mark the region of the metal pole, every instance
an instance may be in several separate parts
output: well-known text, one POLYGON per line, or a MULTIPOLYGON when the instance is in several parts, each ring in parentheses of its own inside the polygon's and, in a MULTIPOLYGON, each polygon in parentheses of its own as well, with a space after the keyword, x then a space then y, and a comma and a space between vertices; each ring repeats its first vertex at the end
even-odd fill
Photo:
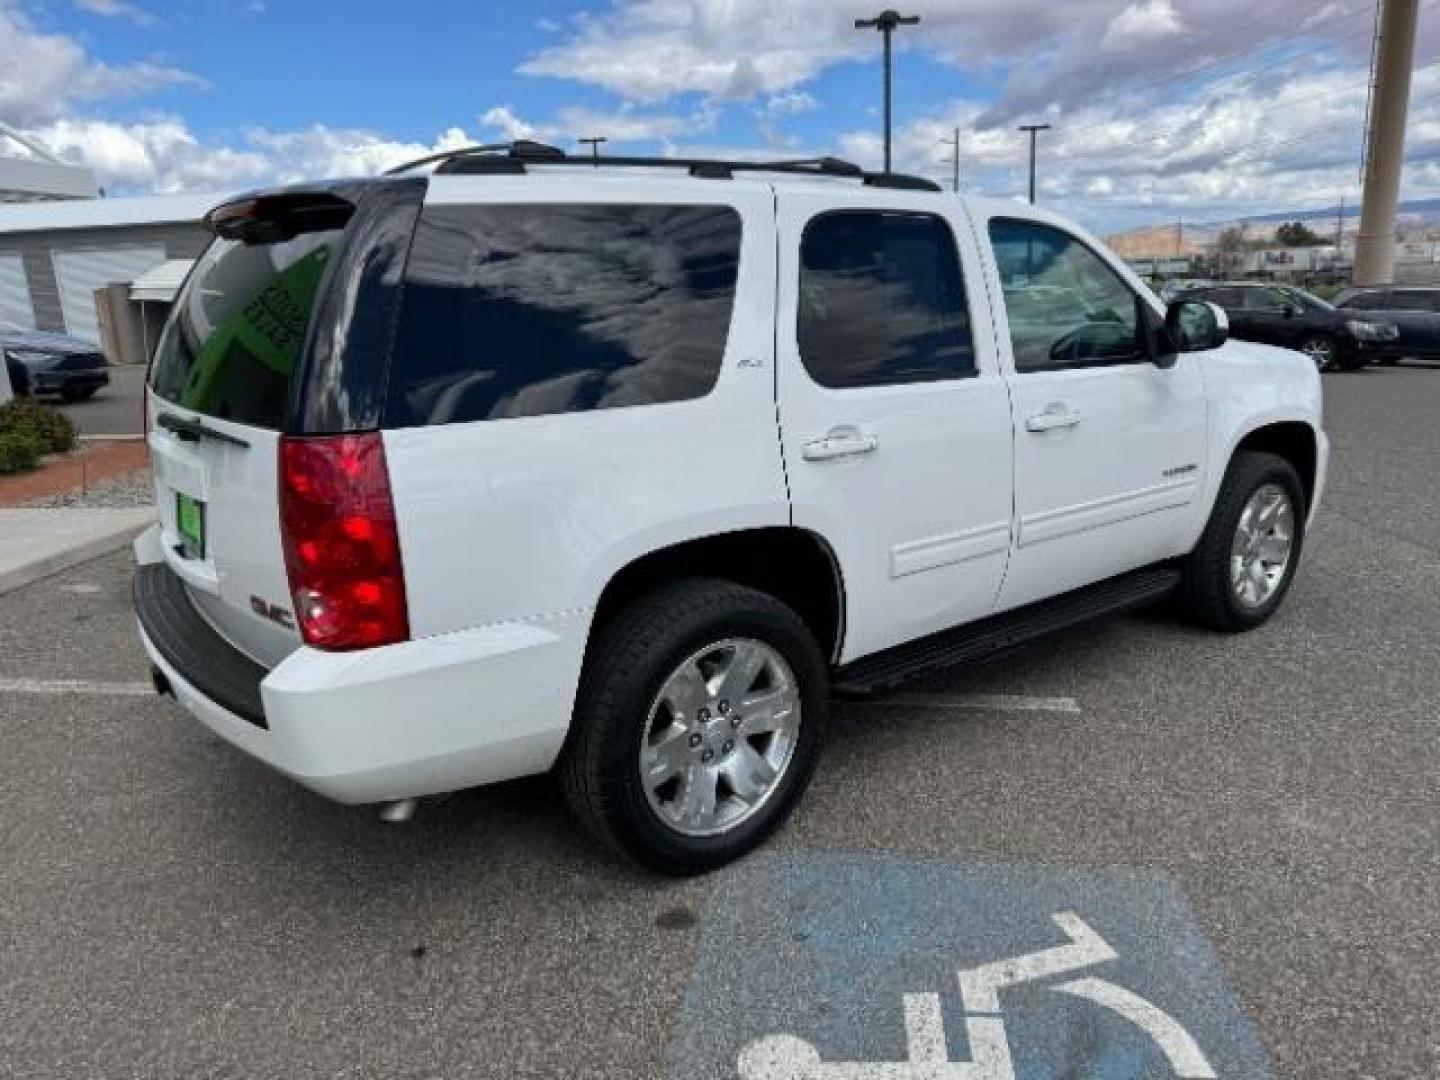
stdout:
POLYGON ((598 168, 599 150, 599 145, 608 141, 606 137, 600 136, 595 137, 583 137, 576 139, 579 144, 587 144, 591 147, 592 155, 592 160, 598 168))
POLYGON ((1353 284, 1364 286, 1391 284, 1394 278, 1395 228, 1405 144, 1405 129, 1414 63, 1418 0, 1382 0, 1380 35, 1376 60, 1376 79, 1367 144, 1367 164, 1362 202, 1362 212, 1353 271, 1353 284))
POLYGON ((959 189, 960 169, 960 129, 957 125, 953 130, 953 138, 939 140, 941 144, 951 147, 952 183, 952 190, 957 193, 959 189))
POLYGON ((1029 155, 1029 202, 1033 205, 1036 201, 1036 174, 1037 136, 1040 131, 1050 130, 1051 124, 1039 124, 1037 125, 1020 125, 1019 130, 1029 133, 1030 140, 1029 155))
POLYGON ((884 147, 884 161, 883 170, 887 175, 892 169, 892 28, 886 25, 883 29, 884 69, 883 73, 884 147))
POLYGON ((890 173, 892 160, 892 34, 898 26, 915 25, 920 22, 920 16, 902 16, 892 9, 887 9, 872 19, 857 19, 854 24, 856 29, 877 29, 883 34, 883 111, 884 133, 884 173, 890 173))

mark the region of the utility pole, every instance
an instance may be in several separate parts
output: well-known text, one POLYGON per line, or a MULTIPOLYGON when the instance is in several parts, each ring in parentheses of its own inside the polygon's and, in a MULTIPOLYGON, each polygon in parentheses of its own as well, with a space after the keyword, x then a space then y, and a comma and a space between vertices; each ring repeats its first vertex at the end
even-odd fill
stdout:
POLYGON ((957 125, 953 130, 953 137, 945 139, 939 141, 944 145, 950 146, 952 150, 952 190, 957 193, 959 189, 960 167, 960 130, 957 125))
POLYGON ((857 19, 854 24, 856 29, 878 29, 883 36, 884 48, 883 91, 884 111, 884 173, 891 173, 892 149, 892 34, 900 26, 917 25, 920 21, 920 16, 902 16, 892 9, 887 9, 872 19, 857 19))
POLYGON ((1039 132, 1050 130, 1052 125, 1046 124, 1033 124, 1031 125, 1021 125, 1018 130, 1029 133, 1030 142, 1029 147, 1029 202, 1033 205, 1036 201, 1036 150, 1037 136, 1039 132))
POLYGON ((1176 228, 1176 259, 1182 257, 1183 239, 1183 219, 1177 219, 1176 228))
POLYGON ((1405 145, 1405 129, 1414 63, 1418 0, 1381 0, 1379 37, 1376 55, 1376 74, 1368 132, 1362 210, 1353 271, 1353 284, 1362 286, 1391 284, 1394 275, 1395 229, 1405 145))
POLYGON ((606 137, 599 136, 577 138, 577 142, 583 145, 590 145, 592 153, 592 159, 598 168, 599 150, 599 145, 608 141, 606 137))
POLYGON ((1343 246, 1343 237, 1346 196, 1343 192, 1340 197, 1337 218, 1336 235, 1335 244, 1337 251, 1336 256, 1337 262, 1340 260, 1343 246))

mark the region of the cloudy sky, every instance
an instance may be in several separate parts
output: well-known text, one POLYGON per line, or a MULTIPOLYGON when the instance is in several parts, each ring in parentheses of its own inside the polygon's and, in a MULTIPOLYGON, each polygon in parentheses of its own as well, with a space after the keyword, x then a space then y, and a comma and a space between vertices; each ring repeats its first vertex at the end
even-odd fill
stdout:
MULTIPOLYGON (((630 152, 792 154, 836 153, 873 167, 880 161, 879 38, 853 30, 854 17, 873 14, 879 0, 425 0, 421 2, 262 0, 0 0, 0 119, 61 156, 93 165, 110 193, 228 190, 327 174, 369 172, 434 148, 520 135, 562 143, 593 132, 630 152)), ((896 167, 949 178, 947 135, 961 127, 962 183, 973 190, 1009 196, 1024 189, 1026 157, 1019 122, 1053 123, 1042 139, 1042 198, 1093 226, 1107 231, 1182 217, 1199 222, 1273 210, 1327 206, 1355 196, 1373 24, 1374 0, 914 0, 923 25, 897 35, 896 167)), ((1421 0, 1421 31, 1410 123, 1405 197, 1440 197, 1440 0, 1421 0)))

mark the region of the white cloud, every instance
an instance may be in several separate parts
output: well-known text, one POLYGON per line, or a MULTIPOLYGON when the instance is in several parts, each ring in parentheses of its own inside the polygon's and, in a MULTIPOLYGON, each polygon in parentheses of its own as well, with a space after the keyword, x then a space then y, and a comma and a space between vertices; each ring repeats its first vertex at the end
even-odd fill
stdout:
POLYGON ((714 124, 714 112, 707 108, 701 108, 689 116, 648 113, 629 108, 607 111, 581 107, 563 107, 550 121, 534 122, 522 118, 511 105, 494 106, 481 116, 480 123, 504 140, 526 139, 566 146, 584 136, 604 136, 609 144, 663 141, 685 133, 708 130, 714 124))
MULTIPOLYGON (((1187 0, 1179 6, 1170 0, 926 0, 920 26, 901 30, 895 38, 902 67, 905 51, 920 50, 973 73, 993 72, 1007 76, 995 110, 1006 117, 1055 105, 1063 107, 1102 96, 1120 97, 1138 83, 1185 73, 1268 42, 1279 48, 1299 42, 1333 41, 1340 55, 1368 59, 1364 15, 1370 0, 1347 0, 1323 19, 1315 15, 1315 0, 1187 0)), ((874 0, 613 0, 609 11, 575 17, 562 40, 540 49, 520 66, 521 72, 586 83, 635 101, 653 103, 686 93, 728 100, 790 93, 836 64, 878 58, 879 35, 854 30, 854 17, 874 15, 874 0)), ((1422 34, 1422 55, 1433 35, 1422 34)))
MULTIPOLYGON (((1333 204, 1344 191, 1355 197, 1358 141, 1365 105, 1364 68, 1351 68, 1287 77, 1259 94, 1240 85, 1214 97, 1153 105, 1138 116, 1125 115, 1104 104, 1077 111, 1040 138, 1039 171, 1041 197, 1093 222, 1182 216, 1191 221, 1226 218, 1237 213, 1333 204)), ((1009 125, 976 130, 986 106, 976 101, 958 101, 896 129, 896 168, 948 179, 937 144, 957 122, 962 127, 962 183, 970 191, 1006 196, 1025 190, 1028 143, 1009 125)), ((1405 197, 1440 196, 1440 62, 1417 70, 1409 124, 1405 197)), ((856 129, 841 137, 843 154, 870 168, 880 166, 881 144, 878 129, 856 129)))
POLYGON ((1118 14, 1107 26, 1100 43, 1103 50, 1112 51, 1145 45, 1183 32, 1183 26, 1170 0, 1138 0, 1118 14))
POLYGON ((10 123, 21 126, 44 122, 69 114, 80 103, 140 96, 176 84, 202 88, 206 82, 190 72, 151 62, 111 65, 92 57, 73 37, 40 31, 24 13, 5 0, 0 0, 0 116, 10 123))
POLYGON ((99 16, 126 20, 141 26, 155 25, 159 20, 153 13, 125 0, 74 0, 75 6, 80 9, 99 16))
POLYGON ((231 191, 250 186, 295 182, 329 176, 373 175, 400 163, 439 151, 469 145, 476 141, 460 128, 448 128, 431 144, 392 140, 373 132, 315 126, 288 132, 274 132, 258 128, 247 131, 233 144, 201 141, 179 117, 162 117, 129 125, 100 120, 67 118, 25 131, 26 136, 64 158, 90 165, 97 171, 103 186, 112 193, 140 192, 231 191))
POLYGON ((810 112, 819 108, 819 101, 807 91, 789 91, 768 97, 760 110, 765 116, 778 117, 810 112))

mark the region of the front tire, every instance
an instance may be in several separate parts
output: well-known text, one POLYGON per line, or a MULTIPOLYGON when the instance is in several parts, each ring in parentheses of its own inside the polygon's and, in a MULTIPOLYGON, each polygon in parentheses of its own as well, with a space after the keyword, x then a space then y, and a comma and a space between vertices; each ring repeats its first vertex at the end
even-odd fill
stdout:
POLYGON ((597 838, 651 869, 670 874, 693 874, 717 868, 758 846, 785 818, 807 785, 818 759, 828 704, 826 665, 812 634, 792 610, 769 595, 728 581, 687 578, 642 597, 597 629, 581 680, 570 737, 556 769, 572 810, 597 838))
POLYGON ((1335 340, 1325 335, 1313 335, 1303 341, 1298 349, 1311 359, 1318 371, 1325 372, 1337 370, 1339 351, 1335 340))
POLYGON ((1269 453, 1242 451, 1235 456, 1227 471, 1210 518, 1200 540, 1184 565, 1181 600, 1189 615, 1200 624, 1226 633, 1252 629, 1269 619, 1279 607, 1289 589, 1301 557, 1306 516, 1305 494, 1297 473, 1287 460, 1269 453))

